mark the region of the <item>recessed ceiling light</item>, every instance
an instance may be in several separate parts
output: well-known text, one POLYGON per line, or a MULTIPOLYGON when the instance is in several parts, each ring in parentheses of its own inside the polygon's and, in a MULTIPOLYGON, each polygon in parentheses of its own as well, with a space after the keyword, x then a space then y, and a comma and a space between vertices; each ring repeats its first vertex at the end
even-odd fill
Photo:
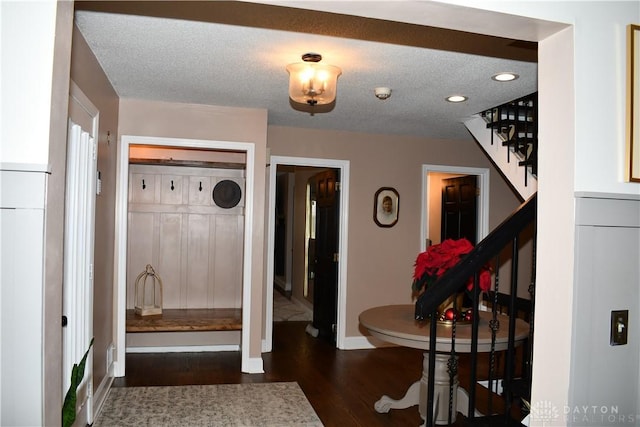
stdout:
POLYGON ((446 99, 448 102, 457 103, 465 101, 468 99, 466 96, 458 95, 453 95, 446 98, 446 99))
POLYGON ((506 82, 518 79, 519 75, 514 73, 508 72, 502 72, 504 73, 499 73, 493 76, 492 77, 493 80, 501 82, 506 82))

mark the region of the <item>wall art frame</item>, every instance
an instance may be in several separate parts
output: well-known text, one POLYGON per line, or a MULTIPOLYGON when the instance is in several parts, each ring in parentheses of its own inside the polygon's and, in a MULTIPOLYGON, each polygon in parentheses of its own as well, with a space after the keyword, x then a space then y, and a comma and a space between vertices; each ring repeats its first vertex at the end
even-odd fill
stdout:
POLYGON ((393 227, 398 222, 399 212, 399 194, 393 187, 382 187, 377 190, 374 196, 374 203, 373 218, 375 223, 380 227, 393 227))
POLYGON ((627 92, 626 143, 626 175, 627 181, 640 183, 640 25, 630 24, 627 28, 627 92))

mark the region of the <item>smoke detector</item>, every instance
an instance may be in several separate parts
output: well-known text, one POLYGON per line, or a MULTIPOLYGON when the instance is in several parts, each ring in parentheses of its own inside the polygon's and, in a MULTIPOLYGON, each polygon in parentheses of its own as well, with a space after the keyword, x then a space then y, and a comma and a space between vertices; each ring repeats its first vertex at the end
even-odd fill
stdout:
POLYGON ((387 87, 378 87, 374 89, 374 93, 377 98, 381 100, 385 100, 389 98, 391 95, 391 89, 387 87))

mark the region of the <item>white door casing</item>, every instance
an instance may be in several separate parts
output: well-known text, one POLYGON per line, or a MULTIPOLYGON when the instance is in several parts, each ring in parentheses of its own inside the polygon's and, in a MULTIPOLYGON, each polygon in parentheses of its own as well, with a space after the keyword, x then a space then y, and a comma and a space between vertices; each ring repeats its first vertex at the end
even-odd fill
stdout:
POLYGON ((127 236, 129 161, 129 146, 138 145, 204 149, 242 151, 246 153, 244 224, 242 274, 242 323, 243 327, 241 341, 242 357, 242 372, 253 373, 263 372, 262 358, 251 358, 249 353, 250 341, 251 309, 252 247, 254 208, 253 204, 254 192, 255 149, 254 143, 174 138, 124 135, 120 138, 118 147, 116 199, 114 261, 115 324, 116 344, 116 360, 114 364, 114 376, 119 377, 125 376, 126 334, 126 287, 127 265, 127 236))
MULTIPOLYGON (((93 336, 93 281, 96 187, 97 169, 97 140, 99 113, 97 109, 74 82, 70 82, 69 114, 66 191, 65 202, 63 314, 67 319, 67 325, 63 330, 63 397, 69 388, 72 368, 74 364, 79 363, 86 351, 93 336)), ((84 378, 77 388, 77 412, 86 415, 87 424, 93 424, 92 379, 93 352, 90 352, 86 362, 84 378)))
POLYGON ((277 156, 271 156, 269 160, 270 167, 269 172, 269 188, 267 212, 269 212, 267 224, 267 259, 265 289, 265 335, 262 345, 262 352, 271 352, 273 343, 273 299, 275 228, 275 212, 276 174, 278 165, 292 165, 340 169, 340 199, 338 257, 338 288, 336 338, 336 346, 340 349, 346 349, 346 293, 349 202, 350 161, 346 160, 308 158, 277 156))
POLYGON ((489 169, 485 168, 464 167, 460 166, 432 165, 422 165, 422 208, 421 223, 420 244, 421 251, 426 250, 426 240, 430 234, 429 225, 429 213, 428 209, 429 193, 429 172, 447 173, 465 175, 476 175, 478 178, 478 185, 480 193, 478 200, 477 231, 477 240, 478 242, 488 235, 489 231, 489 169))

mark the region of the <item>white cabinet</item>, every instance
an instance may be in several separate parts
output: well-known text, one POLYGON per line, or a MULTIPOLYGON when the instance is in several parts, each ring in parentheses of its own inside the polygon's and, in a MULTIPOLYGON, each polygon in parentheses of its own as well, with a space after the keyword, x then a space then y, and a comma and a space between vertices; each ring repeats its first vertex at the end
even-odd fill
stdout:
POLYGON ((163 308, 241 308, 244 211, 244 197, 232 208, 218 207, 212 197, 213 187, 222 180, 233 180, 244 193, 244 170, 196 168, 171 166, 131 165, 129 179, 127 308, 133 308, 135 279, 150 263, 163 280, 163 308))

